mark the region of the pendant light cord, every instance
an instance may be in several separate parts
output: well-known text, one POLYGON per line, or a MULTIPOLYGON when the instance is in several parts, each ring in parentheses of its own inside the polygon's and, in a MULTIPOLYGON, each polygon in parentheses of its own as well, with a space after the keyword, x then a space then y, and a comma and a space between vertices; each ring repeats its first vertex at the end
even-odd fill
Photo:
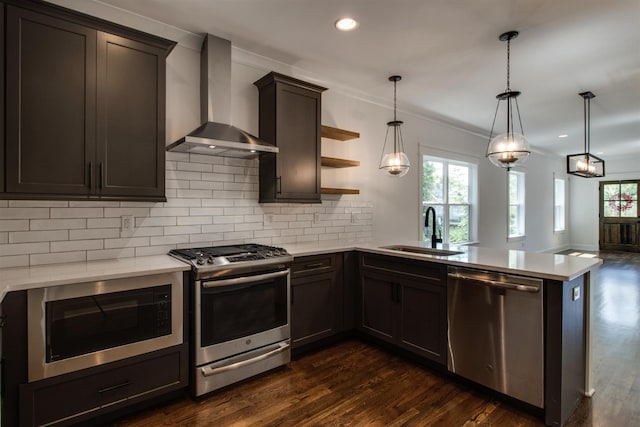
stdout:
POLYGON ((584 99, 584 127, 585 127, 584 131, 585 139, 584 143, 585 149, 585 153, 590 154, 590 144, 590 98, 586 97, 584 99))
MULTIPOLYGON (((397 80, 394 80, 394 122, 397 122, 397 80)), ((394 142, 394 154, 398 153, 397 152, 397 125, 395 125, 394 128, 394 136, 393 134, 394 142)))

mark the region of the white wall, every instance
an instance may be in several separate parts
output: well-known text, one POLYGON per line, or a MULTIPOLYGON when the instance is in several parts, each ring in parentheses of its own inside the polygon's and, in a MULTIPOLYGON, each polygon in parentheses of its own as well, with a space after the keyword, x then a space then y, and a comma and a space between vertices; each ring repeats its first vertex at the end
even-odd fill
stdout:
POLYGON ((605 159, 605 177, 600 179, 588 179, 572 176, 570 180, 570 188, 571 196, 570 209, 571 213, 570 220, 570 228, 572 247, 576 249, 587 250, 598 250, 599 246, 599 182, 621 180, 640 179, 640 148, 637 156, 628 156, 624 158, 605 159))
MULTIPOLYGON (((564 159, 533 153, 527 164, 526 241, 507 245, 506 172, 491 165, 484 157, 486 138, 399 109, 399 119, 404 120, 403 132, 406 151, 412 163, 411 172, 399 179, 390 178, 377 169, 386 131, 386 122, 393 118, 390 85, 390 100, 372 100, 339 87, 326 76, 321 76, 234 48, 232 55, 232 123, 256 135, 258 130, 258 91, 251 83, 273 70, 329 87, 323 95, 323 124, 360 132, 360 139, 346 142, 323 140, 323 154, 360 160, 361 167, 335 170, 323 169, 323 185, 360 188, 359 196, 324 196, 322 205, 257 204, 256 163, 207 156, 167 155, 167 203, 0 201, 0 266, 17 266, 163 253, 176 246, 191 246, 234 241, 257 241, 276 244, 332 238, 347 239, 374 239, 384 241, 418 239, 420 227, 419 145, 426 145, 479 158, 478 179, 479 203, 478 238, 481 246, 522 248, 533 251, 562 249, 569 246, 569 233, 554 235, 552 221, 553 173, 564 173, 564 159), (127 213, 135 215, 137 227, 132 237, 119 232, 119 216, 127 213)), ((182 41, 167 58, 167 144, 199 125, 199 37, 99 3, 55 0, 60 4, 160 35, 182 41)), ((487 124, 492 113, 491 100, 487 100, 487 124)), ((380 76, 385 83, 388 76, 380 76)))

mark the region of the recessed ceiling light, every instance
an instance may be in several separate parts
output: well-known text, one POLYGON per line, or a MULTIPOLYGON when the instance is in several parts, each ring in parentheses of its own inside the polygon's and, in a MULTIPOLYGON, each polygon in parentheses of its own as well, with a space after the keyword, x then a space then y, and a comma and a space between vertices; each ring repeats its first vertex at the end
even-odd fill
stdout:
POLYGON ((358 26, 358 22, 354 19, 349 17, 346 17, 339 19, 335 22, 335 26, 338 30, 343 31, 349 31, 353 30, 358 26))
POLYGON ((208 148, 213 149, 217 147, 214 145, 209 145, 208 148))
POLYGON ((605 153, 601 151, 600 152, 596 152, 597 155, 601 155, 605 153))
POLYGON ((559 137, 557 138, 566 138, 570 135, 566 134, 562 134, 557 136, 559 137))

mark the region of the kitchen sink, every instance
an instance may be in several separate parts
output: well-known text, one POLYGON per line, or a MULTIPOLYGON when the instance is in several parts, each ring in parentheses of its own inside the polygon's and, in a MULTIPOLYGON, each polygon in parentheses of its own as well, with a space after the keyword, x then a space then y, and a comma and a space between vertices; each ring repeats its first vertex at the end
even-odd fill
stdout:
POLYGON ((416 246, 398 245, 392 245, 390 246, 384 246, 380 248, 386 249, 405 252, 416 253, 428 255, 445 256, 450 256, 464 253, 460 251, 454 251, 442 249, 421 247, 416 246))

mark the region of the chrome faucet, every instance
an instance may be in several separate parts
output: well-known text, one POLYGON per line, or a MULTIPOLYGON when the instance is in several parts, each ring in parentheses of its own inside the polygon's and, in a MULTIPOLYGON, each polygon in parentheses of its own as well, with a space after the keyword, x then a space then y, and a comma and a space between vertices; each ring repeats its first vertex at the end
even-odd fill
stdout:
POLYGON ((437 243, 442 243, 442 237, 438 238, 436 235, 436 213, 433 207, 429 206, 426 211, 424 224, 425 228, 430 226, 428 225, 429 218, 429 213, 432 212, 432 223, 431 227, 432 231, 431 240, 431 247, 436 249, 437 243))

